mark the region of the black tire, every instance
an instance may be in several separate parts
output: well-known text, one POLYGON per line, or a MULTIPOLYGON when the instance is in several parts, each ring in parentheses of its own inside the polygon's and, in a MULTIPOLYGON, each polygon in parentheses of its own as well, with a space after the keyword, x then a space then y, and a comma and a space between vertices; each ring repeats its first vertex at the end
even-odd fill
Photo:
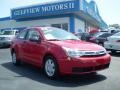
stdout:
POLYGON ((59 72, 58 65, 55 59, 56 58, 51 57, 53 56, 48 56, 45 58, 44 67, 44 72, 47 77, 51 79, 55 79, 59 76, 59 72), (51 70, 50 71, 50 69, 51 69, 51 70))
POLYGON ((19 59, 18 60, 17 56, 15 52, 12 52, 12 63, 17 66, 18 65, 22 64, 21 63, 19 59))

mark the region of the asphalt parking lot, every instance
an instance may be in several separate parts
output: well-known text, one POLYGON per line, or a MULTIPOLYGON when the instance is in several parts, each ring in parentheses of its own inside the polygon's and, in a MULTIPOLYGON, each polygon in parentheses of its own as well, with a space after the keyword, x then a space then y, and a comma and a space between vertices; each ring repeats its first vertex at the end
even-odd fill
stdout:
POLYGON ((99 71, 96 75, 92 75, 76 76, 64 76, 56 80, 51 80, 45 77, 41 70, 37 69, 39 68, 34 68, 33 66, 24 64, 24 65, 18 67, 14 66, 11 62, 11 58, 9 48, 4 48, 0 49, 0 90, 57 90, 78 90, 120 90, 120 54, 119 52, 114 54, 112 54, 112 59, 111 64, 109 68, 110 69, 102 70, 104 71, 99 71))

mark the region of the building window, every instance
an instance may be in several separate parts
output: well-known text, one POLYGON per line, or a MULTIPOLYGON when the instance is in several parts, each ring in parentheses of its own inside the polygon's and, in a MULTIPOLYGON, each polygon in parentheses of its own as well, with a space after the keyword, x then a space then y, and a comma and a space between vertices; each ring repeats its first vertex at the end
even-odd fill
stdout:
POLYGON ((51 26, 53 27, 62 28, 61 25, 62 24, 52 24, 51 26))
POLYGON ((63 25, 62 23, 62 29, 66 29, 64 30, 68 31, 68 23, 64 23, 63 25))
POLYGON ((68 23, 64 23, 60 24, 53 24, 50 26, 60 28, 65 30, 68 31, 68 23))

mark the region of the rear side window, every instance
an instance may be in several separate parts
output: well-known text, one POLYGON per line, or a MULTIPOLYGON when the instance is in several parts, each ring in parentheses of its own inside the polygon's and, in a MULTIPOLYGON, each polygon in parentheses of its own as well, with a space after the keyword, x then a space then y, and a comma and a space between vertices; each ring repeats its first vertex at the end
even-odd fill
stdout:
POLYGON ((28 31, 26 38, 26 40, 29 40, 31 38, 35 38, 33 37, 39 38, 40 36, 38 32, 34 29, 32 29, 28 31))
POLYGON ((22 30, 24 31, 21 31, 19 35, 16 37, 19 39, 25 39, 27 32, 27 30, 22 30))

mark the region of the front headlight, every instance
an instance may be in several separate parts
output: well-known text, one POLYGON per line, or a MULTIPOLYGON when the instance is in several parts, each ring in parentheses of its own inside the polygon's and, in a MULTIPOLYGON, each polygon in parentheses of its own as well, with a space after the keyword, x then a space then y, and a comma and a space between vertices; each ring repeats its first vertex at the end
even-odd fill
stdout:
POLYGON ((101 55, 99 56, 107 54, 107 51, 104 49, 97 51, 84 51, 76 49, 72 49, 64 47, 63 48, 69 57, 77 58, 83 56, 97 56, 101 55))
POLYGON ((102 50, 101 49, 101 53, 107 54, 108 53, 105 48, 102 50))
POLYGON ((84 56, 86 54, 84 53, 86 52, 75 49, 72 49, 64 47, 63 48, 66 52, 69 57, 77 58, 81 56, 84 56))

